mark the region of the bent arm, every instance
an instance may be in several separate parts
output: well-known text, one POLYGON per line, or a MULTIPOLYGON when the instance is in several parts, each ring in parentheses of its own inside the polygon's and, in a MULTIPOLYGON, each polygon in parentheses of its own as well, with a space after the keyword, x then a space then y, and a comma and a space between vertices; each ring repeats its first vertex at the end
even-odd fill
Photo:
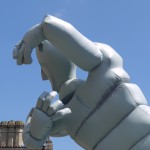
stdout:
POLYGON ((78 31, 70 24, 64 21, 59 19, 52 16, 47 15, 44 19, 42 23, 43 32, 45 37, 69 59, 73 62, 78 66, 84 70, 88 71, 92 69, 100 63, 102 59, 102 55, 99 49, 95 45, 95 44, 84 36, 78 31))
POLYGON ((84 36, 78 31, 70 24, 64 21, 49 15, 47 15, 44 19, 42 23, 32 28, 25 35, 23 39, 23 40, 27 46, 28 44, 31 49, 32 49, 38 46, 42 41, 47 40, 54 46, 60 50, 65 56, 82 69, 88 71, 89 71, 102 62, 102 54, 96 45, 91 41, 84 36))

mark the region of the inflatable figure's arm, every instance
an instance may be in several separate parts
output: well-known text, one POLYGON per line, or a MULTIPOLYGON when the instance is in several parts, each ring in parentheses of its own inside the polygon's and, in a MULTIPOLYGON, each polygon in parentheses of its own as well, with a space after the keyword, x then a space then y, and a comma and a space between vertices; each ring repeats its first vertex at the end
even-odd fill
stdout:
POLYGON ((61 136, 66 135, 66 134, 63 129, 63 124, 62 122, 64 117, 65 117, 71 113, 71 110, 68 108, 63 108, 63 106, 62 102, 58 100, 50 106, 51 101, 54 97, 56 92, 51 92, 50 94, 46 92, 44 92, 39 98, 37 102, 36 107, 32 109, 27 118, 27 120, 23 133, 23 140, 25 144, 28 148, 41 149, 44 144, 49 136, 52 134, 54 136, 61 136))
POLYGON ((78 31, 70 24, 64 21, 49 15, 47 15, 44 19, 42 23, 35 26, 28 31, 23 38, 23 39, 15 48, 13 54, 14 58, 17 59, 17 64, 20 65, 24 63, 25 64, 29 64, 32 62, 31 55, 32 49, 38 46, 42 41, 47 40, 54 46, 60 50, 64 55, 78 66, 84 70, 88 71, 92 69, 96 66, 101 63, 102 59, 102 54, 96 45, 91 41, 84 36, 78 31))

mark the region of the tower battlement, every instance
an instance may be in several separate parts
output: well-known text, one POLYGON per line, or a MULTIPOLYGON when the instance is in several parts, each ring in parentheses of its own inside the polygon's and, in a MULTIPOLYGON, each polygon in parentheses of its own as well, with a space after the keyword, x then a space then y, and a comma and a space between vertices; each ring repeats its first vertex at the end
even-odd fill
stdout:
MULTIPOLYGON (((4 121, 0 122, 0 150, 23 150, 27 149, 24 144, 22 138, 22 134, 24 126, 24 123, 21 121, 16 121, 10 120, 12 121, 4 121)), ((43 150, 53 150, 53 146, 51 141, 49 139, 43 148, 43 150)))
POLYGON ((16 121, 10 120, 12 121, 2 121, 0 124, 0 147, 22 147, 24 144, 23 145, 22 134, 24 126, 24 123, 21 121, 16 121))

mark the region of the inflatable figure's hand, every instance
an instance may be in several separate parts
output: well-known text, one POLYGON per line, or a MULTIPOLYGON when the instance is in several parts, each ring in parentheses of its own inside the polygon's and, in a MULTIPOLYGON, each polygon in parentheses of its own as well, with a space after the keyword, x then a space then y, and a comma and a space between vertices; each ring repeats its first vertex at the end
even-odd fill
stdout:
POLYGON ((19 42, 15 47, 13 51, 13 58, 16 59, 17 63, 17 65, 27 64, 31 64, 32 63, 31 52, 32 54, 32 50, 23 40, 19 42))
POLYGON ((24 142, 28 148, 32 148, 41 149, 43 145, 46 141, 53 127, 53 124, 56 120, 61 119, 65 117, 71 113, 71 110, 68 108, 63 108, 63 105, 61 101, 59 100, 58 100, 53 104, 50 107, 50 104, 52 100, 56 95, 56 91, 55 93, 54 91, 49 94, 50 93, 45 92, 40 96, 38 100, 35 108, 33 109, 32 110, 29 115, 27 121, 25 128, 24 127, 23 138, 24 142))
MULTIPOLYGON (((23 140, 25 145, 30 149, 34 148, 37 149, 42 149, 43 146, 47 139, 47 137, 46 137, 41 140, 35 139, 30 133, 31 120, 31 116, 29 118, 28 116, 23 132, 23 140)), ((30 114, 29 115, 32 115, 33 109, 32 109, 30 114)))
POLYGON ((38 45, 42 43, 42 42, 45 38, 43 34, 42 28, 40 24, 37 25, 33 27, 25 34, 23 38, 15 47, 13 51, 13 58, 16 59, 17 63, 17 65, 27 64, 31 64, 32 63, 31 52, 32 54, 32 49, 33 49, 38 46, 38 45))

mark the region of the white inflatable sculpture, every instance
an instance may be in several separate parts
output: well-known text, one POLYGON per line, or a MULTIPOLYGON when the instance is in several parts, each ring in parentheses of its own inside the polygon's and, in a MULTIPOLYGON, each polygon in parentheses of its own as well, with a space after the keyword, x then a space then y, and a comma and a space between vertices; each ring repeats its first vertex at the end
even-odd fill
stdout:
POLYGON ((13 53, 14 59, 16 59, 18 65, 27 64, 32 63, 31 54, 33 48, 37 47, 37 55, 41 68, 42 76, 44 80, 50 80, 53 90, 50 94, 45 92, 38 99, 36 107, 31 110, 28 117, 23 136, 25 144, 30 148, 41 148, 48 136, 61 136, 70 135, 73 140, 85 149, 90 150, 150 150, 150 109, 142 92, 138 86, 131 83, 128 74, 124 71, 122 58, 109 46, 105 44, 92 42, 75 29, 73 26, 66 22, 52 16, 47 15, 44 19, 42 23, 35 26, 25 34, 22 41, 16 46, 13 53), (76 66, 88 72, 88 78, 84 81, 76 78, 76 66), (60 99, 50 106, 50 102, 57 93, 53 91, 58 91, 60 99))

